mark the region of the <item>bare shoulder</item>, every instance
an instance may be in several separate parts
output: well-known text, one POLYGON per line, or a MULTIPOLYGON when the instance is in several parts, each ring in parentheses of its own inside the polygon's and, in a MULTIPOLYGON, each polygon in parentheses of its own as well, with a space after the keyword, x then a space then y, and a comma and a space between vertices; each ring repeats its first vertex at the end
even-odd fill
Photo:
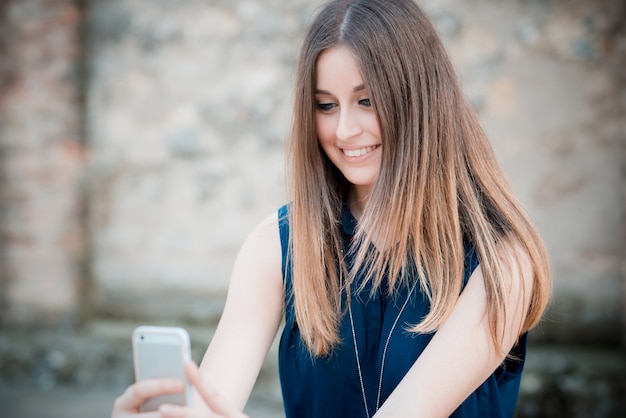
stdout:
POLYGON ((279 233, 278 228, 278 213, 279 212, 275 211, 257 224, 253 231, 265 231, 271 233, 275 233, 277 238, 279 233))
POLYGON ((507 237, 499 242, 497 247, 498 255, 506 272, 508 277, 522 279, 528 285, 528 281, 533 275, 532 261, 528 250, 518 239, 507 237))
POLYGON ((280 237, 278 225, 278 219, 277 212, 274 212, 256 225, 251 231, 245 240, 238 254, 233 273, 235 277, 242 273, 249 277, 262 277, 278 284, 282 284, 282 265, 280 237))
POLYGON ((269 246, 268 250, 273 251, 277 249, 280 251, 280 239, 277 212, 274 212, 256 225, 249 234, 245 242, 253 245, 262 247, 269 246))

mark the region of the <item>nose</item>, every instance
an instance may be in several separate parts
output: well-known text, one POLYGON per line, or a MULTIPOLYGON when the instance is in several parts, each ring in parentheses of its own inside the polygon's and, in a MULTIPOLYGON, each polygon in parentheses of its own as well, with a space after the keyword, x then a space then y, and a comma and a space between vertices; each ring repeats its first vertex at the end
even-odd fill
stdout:
POLYGON ((339 114, 339 118, 336 129, 336 135, 339 140, 347 140, 353 137, 358 135, 362 132, 362 128, 359 122, 358 116, 355 110, 348 107, 341 107, 339 114))

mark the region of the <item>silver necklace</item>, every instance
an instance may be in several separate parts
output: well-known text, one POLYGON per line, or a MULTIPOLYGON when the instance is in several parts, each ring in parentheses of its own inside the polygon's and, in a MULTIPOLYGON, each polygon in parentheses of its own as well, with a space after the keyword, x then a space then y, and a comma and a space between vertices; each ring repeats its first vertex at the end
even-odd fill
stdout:
MULTIPOLYGON (((386 340, 382 356, 381 367, 378 384, 375 413, 379 410, 384 368, 388 345, 392 334, 404 310, 417 283, 417 280, 413 285, 408 293, 407 297, 392 325, 386 340)), ((351 304, 349 304, 348 309, 353 341, 360 386, 367 418, 371 418, 366 397, 359 355, 355 329, 351 308, 351 304)))

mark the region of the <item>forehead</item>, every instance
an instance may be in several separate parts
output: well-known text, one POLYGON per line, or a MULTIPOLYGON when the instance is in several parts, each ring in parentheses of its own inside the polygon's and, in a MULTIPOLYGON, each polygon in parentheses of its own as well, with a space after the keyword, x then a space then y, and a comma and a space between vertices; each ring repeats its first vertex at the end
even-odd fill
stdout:
POLYGON ((351 89, 356 86, 363 84, 363 78, 359 67, 356 58, 349 48, 340 45, 329 48, 322 52, 319 56, 316 65, 316 87, 324 89, 333 87, 337 88, 341 86, 351 89))

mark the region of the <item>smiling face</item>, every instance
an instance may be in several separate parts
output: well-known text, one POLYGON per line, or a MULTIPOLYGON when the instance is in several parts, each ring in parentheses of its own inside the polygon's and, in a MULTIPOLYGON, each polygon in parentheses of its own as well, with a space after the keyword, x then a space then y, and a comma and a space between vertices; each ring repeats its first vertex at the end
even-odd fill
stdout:
POLYGON ((315 117, 316 128, 319 141, 327 156, 353 186, 354 198, 364 203, 379 174, 382 160, 382 144, 379 123, 370 99, 369 93, 353 55, 349 49, 343 46, 336 46, 323 51, 317 60, 316 73, 315 100, 316 104, 315 117))

